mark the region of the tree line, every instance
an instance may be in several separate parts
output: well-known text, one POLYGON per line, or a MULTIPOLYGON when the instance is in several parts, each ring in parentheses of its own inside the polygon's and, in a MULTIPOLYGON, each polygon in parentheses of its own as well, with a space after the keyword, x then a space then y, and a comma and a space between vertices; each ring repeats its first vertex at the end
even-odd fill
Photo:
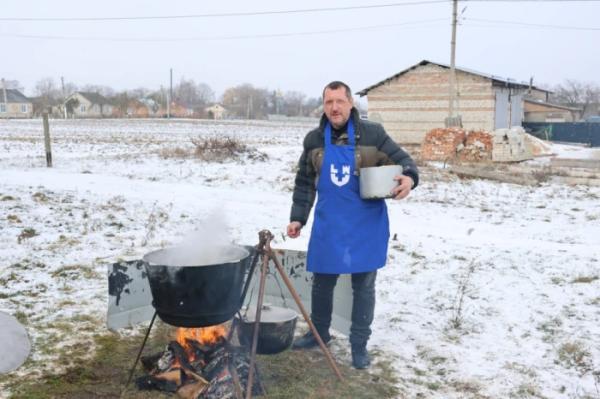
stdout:
POLYGON ((599 110, 600 98, 600 87, 598 84, 567 79, 562 83, 556 86, 551 90, 554 92, 552 96, 559 104, 571 107, 582 109, 582 118, 592 115, 596 115, 599 110))
MULTIPOLYGON (((162 86, 157 90, 142 88, 118 91, 108 86, 88 84, 79 86, 71 82, 58 83, 50 76, 38 81, 33 88, 35 105, 44 107, 63 103, 68 96, 76 91, 99 93, 107 99, 125 115, 131 100, 151 99, 159 106, 166 108, 169 97, 173 103, 193 110, 195 115, 202 117, 207 116, 205 109, 218 100, 227 110, 230 118, 264 119, 269 113, 294 117, 314 115, 321 104, 321 98, 309 97, 302 92, 273 90, 258 87, 245 83, 229 88, 217 99, 214 91, 208 84, 184 78, 173 86, 172 96, 170 89, 162 86)), ((552 93, 549 99, 551 103, 582 109, 582 119, 597 112, 597 108, 600 103, 600 86, 595 83, 567 79, 562 83, 554 85, 545 85, 552 93)), ((23 91, 23 87, 15 80, 9 80, 4 82, 7 88, 14 88, 23 91)))
MULTIPOLYGON (((107 99, 125 115, 132 100, 150 99, 159 106, 166 108, 168 102, 193 110, 195 115, 202 117, 207 117, 206 107, 218 102, 226 108, 228 116, 232 118, 263 119, 269 114, 275 114, 293 117, 304 116, 311 116, 317 110, 321 103, 321 98, 311 98, 302 92, 273 90, 257 87, 247 83, 228 88, 218 99, 209 84, 184 78, 174 85, 172 91, 168 88, 162 86, 156 90, 141 87, 135 89, 119 91, 108 86, 89 84, 79 86, 72 82, 58 82, 49 76, 36 82, 33 91, 34 95, 32 99, 36 107, 46 107, 61 104, 73 93, 77 91, 98 93, 107 99)), ((23 87, 15 80, 5 81, 6 88, 14 88, 23 91, 23 87)))

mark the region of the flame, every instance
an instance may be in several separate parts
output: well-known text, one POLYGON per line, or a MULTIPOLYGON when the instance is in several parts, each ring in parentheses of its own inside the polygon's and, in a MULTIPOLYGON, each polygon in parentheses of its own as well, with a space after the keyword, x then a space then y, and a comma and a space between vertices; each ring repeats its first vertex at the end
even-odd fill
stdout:
POLYGON ((188 355, 189 360, 193 361, 195 357, 193 348, 189 341, 196 341, 203 345, 214 345, 223 340, 227 333, 227 329, 224 324, 202 328, 178 328, 176 332, 176 340, 185 350, 188 355))

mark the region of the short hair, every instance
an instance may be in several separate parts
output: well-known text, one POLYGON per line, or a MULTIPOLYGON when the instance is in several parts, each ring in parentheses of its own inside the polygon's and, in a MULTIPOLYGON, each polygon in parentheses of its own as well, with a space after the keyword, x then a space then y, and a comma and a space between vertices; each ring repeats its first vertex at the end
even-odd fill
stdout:
POLYGON ((325 86, 322 93, 322 97, 324 100, 325 94, 326 89, 336 90, 342 87, 345 89, 346 94, 347 98, 351 101, 353 100, 351 90, 349 86, 343 82, 339 81, 332 81, 325 86))

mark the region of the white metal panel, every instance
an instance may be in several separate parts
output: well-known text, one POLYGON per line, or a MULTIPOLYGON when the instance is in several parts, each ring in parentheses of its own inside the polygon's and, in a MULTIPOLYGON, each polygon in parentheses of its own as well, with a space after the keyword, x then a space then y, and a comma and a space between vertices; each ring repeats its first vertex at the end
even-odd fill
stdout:
MULTIPOLYGON (((142 261, 119 262, 108 267, 109 291, 109 296, 107 318, 107 325, 110 330, 116 330, 150 320, 154 312, 149 284, 142 261)), ((284 269, 301 299, 303 305, 310 315, 310 310, 312 279, 312 273, 306 272, 306 252, 290 250, 275 250, 284 269)), ((334 308, 332 318, 332 328, 343 334, 348 335, 351 322, 352 294, 351 275, 341 275, 334 291, 334 308)), ((275 305, 288 307, 296 310, 300 313, 289 291, 281 278, 277 273, 272 259, 269 263, 270 274, 267 276, 264 302, 275 305)), ((262 258, 259 258, 248 295, 250 305, 256 303, 262 258)))
POLYGON ((507 89, 502 88, 498 88, 496 91, 495 116, 495 129, 508 128, 509 93, 507 89))
POLYGON ((523 94, 515 94, 513 93, 511 97, 511 126, 521 126, 522 122, 523 114, 523 94))

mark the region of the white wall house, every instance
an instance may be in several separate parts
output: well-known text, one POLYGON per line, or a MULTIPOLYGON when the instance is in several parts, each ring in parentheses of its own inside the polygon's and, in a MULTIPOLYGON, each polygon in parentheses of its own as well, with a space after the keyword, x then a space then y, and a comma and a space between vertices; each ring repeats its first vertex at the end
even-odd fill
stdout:
POLYGON ((86 92, 75 92, 66 99, 64 105, 69 116, 75 118, 99 118, 112 116, 114 107, 107 99, 98 93, 86 92))
POLYGON ((31 118, 33 114, 33 106, 31 101, 18 90, 14 89, 6 89, 2 88, 0 91, 0 118, 4 119, 15 118, 31 118))

